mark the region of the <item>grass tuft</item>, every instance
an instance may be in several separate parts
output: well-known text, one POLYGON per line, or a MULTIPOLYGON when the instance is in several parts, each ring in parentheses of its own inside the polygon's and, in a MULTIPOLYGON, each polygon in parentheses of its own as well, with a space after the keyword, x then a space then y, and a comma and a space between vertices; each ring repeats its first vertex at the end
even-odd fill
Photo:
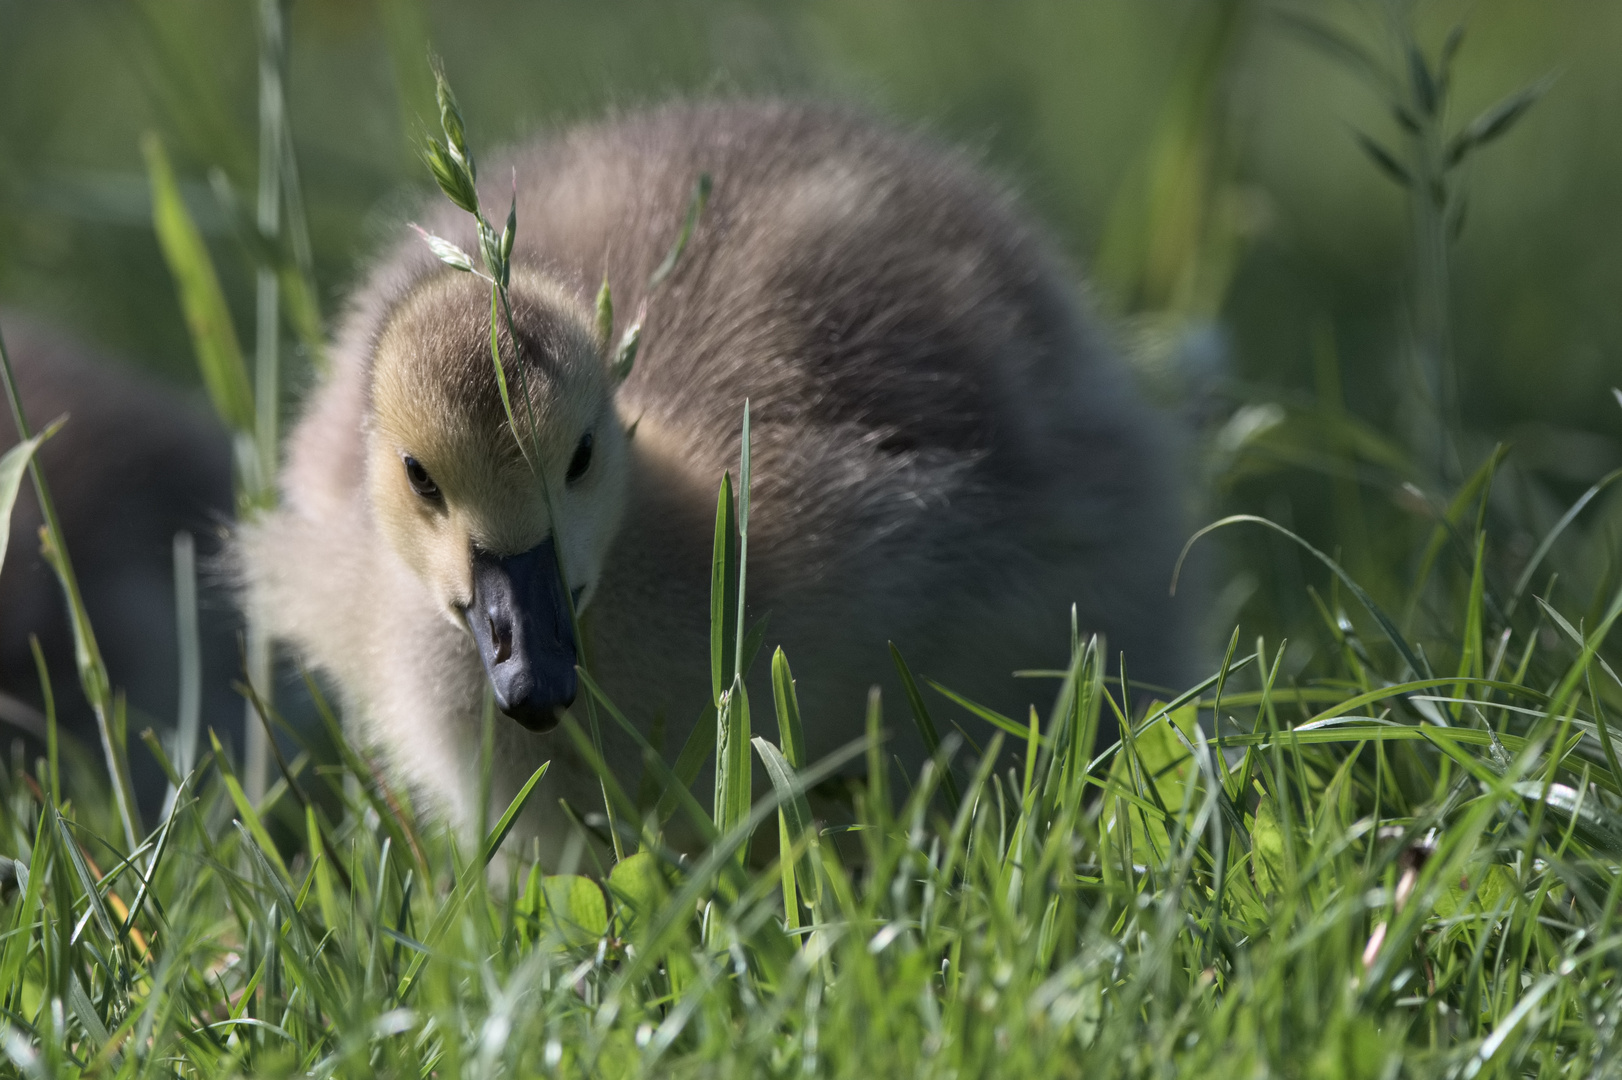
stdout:
MULTIPOLYGON (((504 844, 545 768, 469 843, 433 823, 353 744, 312 683, 310 692, 338 760, 275 754, 280 779, 262 790, 216 740, 143 738, 171 783, 161 822, 148 832, 130 812, 121 708, 106 681, 65 555, 57 559, 112 781, 61 757, 46 680, 47 756, 12 755, 0 772, 0 1071, 23 1076, 1089 1076, 1495 1077, 1615 1075, 1622 1010, 1622 776, 1611 719, 1622 714, 1614 629, 1622 604, 1613 572, 1591 591, 1534 589, 1545 560, 1578 546, 1572 524, 1622 473, 1605 475, 1516 558, 1521 526, 1491 500, 1506 448, 1473 453, 1458 412, 1447 301, 1447 241, 1463 220, 1457 166, 1523 117, 1543 83, 1450 130, 1445 124, 1458 31, 1429 56, 1401 32, 1396 66, 1318 19, 1285 13, 1285 26, 1365 79, 1391 107, 1397 140, 1355 135, 1376 166, 1408 190, 1414 227, 1414 423, 1405 449, 1342 411, 1332 339, 1322 351, 1317 413, 1255 405, 1227 425, 1237 448, 1334 475, 1354 558, 1265 517, 1234 514, 1209 528, 1255 523, 1314 563, 1312 664, 1290 661, 1288 641, 1231 637, 1217 670, 1180 694, 1146 704, 1100 641, 1071 630, 1068 656, 1048 714, 1001 715, 912 670, 891 646, 909 712, 932 756, 916 777, 896 775, 880 741, 885 702, 872 692, 863 737, 823 761, 809 761, 789 656, 771 656, 775 741, 751 727, 743 680, 765 634, 744 624, 749 480, 747 413, 737 489, 721 480, 712 567, 711 700, 672 765, 581 668, 590 730, 568 716, 563 728, 600 776, 614 858, 594 877, 547 866, 504 844), (1360 466, 1375 467, 1426 516, 1413 550, 1373 561, 1354 484, 1360 466), (648 778, 634 800, 601 757, 597 710, 635 737, 648 778), (865 760, 848 823, 833 828, 813 815, 813 788, 865 760), (775 858, 751 864, 756 833, 776 818, 775 858), (717 775, 708 809, 689 790, 708 761, 717 775), (672 850, 676 814, 697 851, 672 850), (753 756, 771 787, 752 791, 753 756)), ((159 207, 216 402, 242 439, 274 434, 274 367, 252 388, 201 245, 153 141, 159 207)), ((492 284, 492 357, 520 446, 499 343, 516 212, 499 233, 480 209, 461 113, 438 71, 441 133, 424 153, 444 193, 478 220, 479 259, 430 237, 439 258, 492 284)), ((0 460, 0 527, 27 469, 45 510, 51 550, 65 551, 5 364, 23 444, 0 460)), ((618 379, 633 371, 642 317, 614 341, 614 304, 605 281, 598 303, 598 342, 618 379)), ((267 114, 267 159, 298 249, 296 178, 279 116, 267 114)), ((308 261, 295 250, 259 260, 260 280, 300 311, 308 261)), ((176 544, 182 639, 195 637, 191 547, 176 544)), ((711 187, 704 175, 651 292, 674 268, 711 187)), ((267 43, 268 113, 279 111, 281 67, 267 43)), ((257 721, 275 727, 275 710, 250 686, 257 721)), ((196 736, 195 700, 180 727, 196 736)))
MULTIPOLYGON (((1622 952, 1622 785, 1607 719, 1622 710, 1622 686, 1602 652, 1622 605, 1620 591, 1588 630, 1546 603, 1501 624, 1476 574, 1459 593, 1451 642, 1359 641, 1331 676, 1295 685, 1281 677, 1282 642, 1239 657, 1236 635, 1220 668, 1190 692, 1129 714, 1130 689, 1105 678, 1097 641, 1076 639, 1053 714, 996 732, 983 754, 958 755, 951 736, 910 785, 894 789, 876 739, 883 708, 873 695, 868 737, 825 762, 806 764, 787 656, 772 657, 778 740, 752 736, 772 789, 739 813, 720 790, 714 814, 686 799, 712 839, 695 857, 670 851, 654 811, 602 879, 553 873, 512 852, 500 885, 485 873, 534 784, 526 788, 475 851, 430 826, 346 743, 338 765, 311 770, 302 754, 259 803, 250 802, 218 746, 174 786, 163 823, 131 845, 103 783, 14 759, 0 786, 0 832, 10 883, 0 916, 0 1048, 20 1075, 787 1075, 1187 1075, 1464 1076, 1593 1074, 1614 1061, 1622 952), (870 771, 855 800, 854 848, 813 818, 805 792, 864 753, 870 771), (762 867, 742 861, 753 834, 775 816, 781 860, 762 867), (1104 711, 1126 720, 1113 746, 1092 745, 1104 711), (1552 622, 1562 628, 1554 647, 1533 643, 1552 622)), ((1353 621, 1331 601, 1324 606, 1324 638, 1342 642, 1353 621)), ((921 723, 951 699, 928 704, 910 678, 909 704, 921 723)), ((604 774, 627 822, 637 806, 604 774)), ((736 634, 736 598, 716 614, 736 634)))

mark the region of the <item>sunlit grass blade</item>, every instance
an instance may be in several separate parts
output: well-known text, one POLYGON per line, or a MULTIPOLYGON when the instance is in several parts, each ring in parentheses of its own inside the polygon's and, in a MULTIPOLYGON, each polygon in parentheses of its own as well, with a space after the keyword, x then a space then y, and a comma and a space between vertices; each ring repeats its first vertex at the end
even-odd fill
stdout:
POLYGON ((802 768, 806 763, 805 739, 793 677, 786 655, 780 646, 774 653, 772 660, 772 679, 774 702, 778 726, 779 744, 783 757, 792 768, 802 768))
POLYGON ((945 686, 926 676, 926 680, 937 692, 970 712, 1005 732, 1024 739, 1029 733, 1028 725, 1021 724, 998 712, 968 699, 945 686))
POLYGON ((547 771, 551 762, 545 762, 534 771, 529 779, 514 797, 500 819, 495 824, 485 838, 481 848, 480 860, 482 865, 487 865, 492 861, 530 799, 536 787, 547 771))
POLYGON ((209 733, 216 763, 231 799, 245 827, 265 853, 284 882, 290 880, 290 874, 256 809, 248 798, 242 785, 238 779, 216 734, 211 728, 209 733))
POLYGON ((811 895, 816 879, 809 851, 798 860, 793 859, 793 851, 811 831, 813 824, 808 803, 796 783, 796 771, 777 747, 757 735, 752 741, 756 752, 760 757, 779 800, 780 832, 780 847, 779 854, 786 919, 791 929, 799 927, 798 895, 811 895), (805 883, 803 888, 796 885, 796 877, 805 883))
POLYGON ((0 566, 3 566, 10 533, 10 519, 20 485, 28 465, 38 447, 48 435, 50 431, 44 431, 11 447, 0 459, 0 566))
MULTIPOLYGON (((689 873, 654 921, 645 940, 649 944, 633 962, 618 972, 604 996, 605 1009, 598 1022, 611 1021, 626 989, 642 978, 661 950, 670 947, 684 920, 690 918, 696 902, 706 892, 728 864, 736 860, 757 827, 782 804, 775 787, 773 792, 754 806, 746 817, 721 836, 689 873)), ((861 755, 868 748, 868 739, 853 742, 806 769, 794 774, 785 790, 789 793, 802 793, 833 774, 849 761, 861 755)))
POLYGON ((216 412, 229 427, 239 432, 252 432, 255 421, 254 399, 246 363, 212 260, 190 213, 182 200, 168 156, 157 136, 149 133, 141 139, 153 198, 153 219, 163 252, 176 285, 202 378, 216 412))
MULTIPOLYGON (((752 772, 750 752, 751 726, 747 688, 738 680, 724 697, 717 721, 714 814, 715 830, 724 835, 739 824, 748 814, 752 793, 751 788, 752 772)), ((738 860, 743 861, 745 854, 740 848, 738 860)))
POLYGON ((737 575, 738 555, 737 520, 731 474, 723 475, 718 496, 711 571, 710 640, 712 698, 716 708, 720 710, 722 696, 732 683, 731 665, 735 658, 736 642, 737 575))

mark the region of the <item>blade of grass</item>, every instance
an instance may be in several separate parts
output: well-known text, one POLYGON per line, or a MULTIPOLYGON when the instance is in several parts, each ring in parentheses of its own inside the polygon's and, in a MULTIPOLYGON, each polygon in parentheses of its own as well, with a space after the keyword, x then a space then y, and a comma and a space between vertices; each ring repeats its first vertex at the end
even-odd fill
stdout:
MULTIPOLYGON (((915 722, 929 755, 933 756, 938 752, 940 744, 938 733, 909 668, 893 641, 887 643, 892 661, 899 675, 915 722)), ((954 778, 948 768, 942 775, 942 789, 946 799, 949 814, 955 816, 961 803, 961 796, 954 778)))
POLYGON ((147 133, 142 140, 153 201, 153 221, 164 257, 174 278, 203 381, 216 412, 230 429, 247 434, 253 430, 255 413, 253 394, 244 357, 213 263, 190 211, 186 208, 163 144, 155 134, 147 133))
POLYGON ((0 460, 0 567, 3 567, 10 531, 11 514, 25 471, 35 452, 54 428, 21 441, 9 449, 0 460))
POLYGON ((223 747, 214 731, 210 727, 209 734, 214 753, 216 766, 243 823, 250 834, 271 862, 284 883, 291 880, 289 871, 264 826, 256 810, 231 766, 223 747))
POLYGON ((1292 531, 1268 519, 1248 514, 1228 516, 1197 531, 1184 546, 1173 573, 1173 590, 1190 549, 1197 541, 1215 530, 1235 524, 1248 523, 1261 525, 1278 532, 1297 544, 1330 569, 1375 619, 1387 639, 1415 674, 1423 674, 1426 669, 1396 625, 1357 582, 1334 560, 1321 552, 1292 531))
POLYGON ((712 698, 717 711, 721 710, 721 697, 732 681, 727 675, 727 660, 734 658, 736 625, 731 620, 737 606, 737 538, 736 515, 731 477, 728 472, 723 477, 718 495, 711 572, 710 638, 711 648, 712 698))

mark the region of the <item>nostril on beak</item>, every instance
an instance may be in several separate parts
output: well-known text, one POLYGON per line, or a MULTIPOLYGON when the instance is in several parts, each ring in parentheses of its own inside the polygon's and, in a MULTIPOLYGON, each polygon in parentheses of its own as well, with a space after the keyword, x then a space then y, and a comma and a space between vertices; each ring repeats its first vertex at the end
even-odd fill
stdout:
POLYGON ((498 625, 494 619, 489 620, 490 637, 495 646, 495 663, 499 665, 509 659, 512 654, 512 635, 511 626, 505 623, 498 625))

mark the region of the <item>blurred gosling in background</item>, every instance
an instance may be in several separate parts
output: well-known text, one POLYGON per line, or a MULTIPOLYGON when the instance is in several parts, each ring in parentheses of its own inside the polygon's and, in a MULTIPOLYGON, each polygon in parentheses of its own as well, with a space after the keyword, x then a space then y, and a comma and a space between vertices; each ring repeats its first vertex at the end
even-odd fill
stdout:
MULTIPOLYGON (((38 451, 89 615, 114 686, 127 694, 130 758, 139 799, 149 819, 163 793, 163 777, 138 737, 143 728, 172 729, 180 706, 173 539, 183 529, 195 538, 200 574, 202 724, 235 741, 241 728, 242 703, 230 686, 239 669, 235 631, 240 622, 222 589, 210 586, 206 563, 219 552, 222 529, 232 510, 230 447, 225 434, 205 411, 139 376, 57 328, 11 311, 0 311, 0 320, 25 409, 36 431, 65 414, 68 422, 38 451)), ((12 518, 5 564, 0 570, 0 722, 44 745, 44 722, 39 679, 28 638, 37 633, 49 668, 60 729, 99 763, 102 753, 94 715, 79 687, 66 605, 57 578, 40 553, 40 515, 31 485, 25 479, 12 518)), ((0 426, 0 452, 17 441, 9 415, 0 426)))

